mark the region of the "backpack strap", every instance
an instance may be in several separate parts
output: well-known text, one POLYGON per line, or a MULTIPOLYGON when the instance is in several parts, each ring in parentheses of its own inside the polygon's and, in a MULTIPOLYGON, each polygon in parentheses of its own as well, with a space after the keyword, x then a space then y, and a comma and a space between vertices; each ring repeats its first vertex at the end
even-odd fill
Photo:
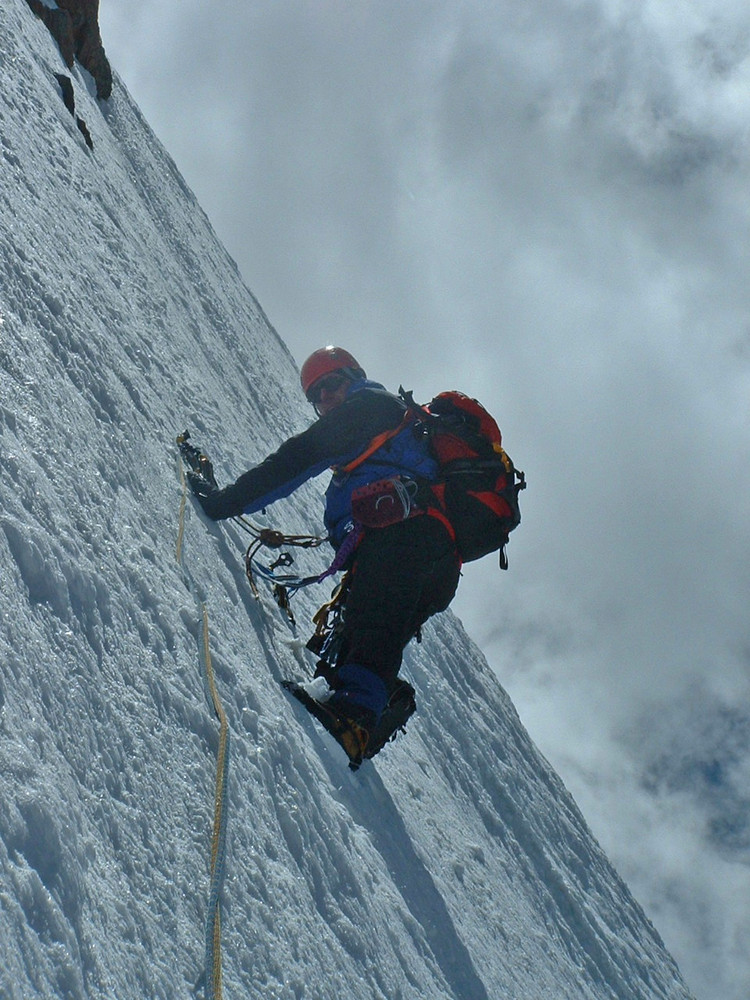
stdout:
POLYGON ((339 465, 335 467, 336 471, 340 473, 349 473, 360 466, 386 443, 397 435, 410 423, 414 420, 414 415, 411 410, 407 409, 400 423, 393 428, 382 432, 375 436, 369 443, 363 452, 347 463, 343 465, 339 465))
POLYGON ((424 511, 424 515, 432 517, 439 521, 445 528, 456 550, 456 555, 461 563, 462 563, 456 544, 456 533, 454 527, 444 511, 438 506, 428 506, 424 511))

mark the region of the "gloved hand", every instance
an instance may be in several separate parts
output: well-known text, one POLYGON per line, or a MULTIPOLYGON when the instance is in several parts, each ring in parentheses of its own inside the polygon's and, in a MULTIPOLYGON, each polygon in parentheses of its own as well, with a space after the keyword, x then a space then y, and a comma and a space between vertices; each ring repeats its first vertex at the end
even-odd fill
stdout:
POLYGON ((198 456, 198 466, 194 471, 205 479, 209 485, 215 487, 217 486, 212 463, 206 455, 200 453, 198 456))
POLYGON ((190 470, 186 472, 186 479, 193 494, 200 500, 217 491, 218 487, 207 479, 201 473, 190 470))

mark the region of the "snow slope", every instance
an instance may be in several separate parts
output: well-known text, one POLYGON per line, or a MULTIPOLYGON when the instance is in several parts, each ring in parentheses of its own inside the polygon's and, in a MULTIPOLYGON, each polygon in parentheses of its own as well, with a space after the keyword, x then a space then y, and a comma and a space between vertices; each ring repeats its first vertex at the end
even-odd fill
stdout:
MULTIPOLYGON (((426 627, 424 644, 409 649, 404 672, 416 685, 420 710, 406 737, 353 775, 336 746, 274 682, 312 668, 266 593, 256 603, 244 579, 240 557, 244 540, 235 528, 206 524, 188 503, 181 565, 175 556, 181 494, 173 438, 187 426, 213 457, 220 480, 233 477, 310 419, 298 396, 296 367, 169 159, 116 77, 112 100, 99 106, 85 71, 72 71, 77 112, 88 124, 93 152, 65 108, 54 74, 67 72, 52 40, 22 0, 8 0, 0 8, 0 529, 0 866, 0 996, 5 1000, 33 998, 177 998, 201 993, 218 726, 205 692, 201 606, 207 607, 213 668, 231 732, 228 846, 222 916, 224 990, 226 997, 511 1000, 688 998, 688 992, 657 934, 597 846, 565 788, 531 743, 506 695, 457 620, 449 613, 426 627)), ((317 532, 321 483, 312 483, 270 512, 271 524, 292 531, 317 532)), ((298 599, 297 618, 305 623, 328 589, 298 599)))

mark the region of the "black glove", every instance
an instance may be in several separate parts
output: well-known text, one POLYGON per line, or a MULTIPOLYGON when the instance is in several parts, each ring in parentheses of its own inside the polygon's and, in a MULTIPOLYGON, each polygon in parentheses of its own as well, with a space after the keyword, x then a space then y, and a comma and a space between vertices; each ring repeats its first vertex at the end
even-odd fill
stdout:
POLYGON ((197 467, 194 471, 206 481, 211 486, 216 489, 217 485, 212 464, 206 455, 199 453, 197 463, 197 467))
POLYGON ((186 472, 186 479, 193 494, 200 500, 208 496, 212 493, 218 490, 217 485, 206 478, 201 473, 190 470, 186 472))

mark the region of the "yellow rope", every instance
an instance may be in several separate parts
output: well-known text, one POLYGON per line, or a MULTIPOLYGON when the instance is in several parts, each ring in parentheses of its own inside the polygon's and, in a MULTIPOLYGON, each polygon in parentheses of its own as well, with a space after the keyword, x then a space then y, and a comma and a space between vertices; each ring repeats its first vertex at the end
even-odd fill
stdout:
POLYGON ((208 684, 215 712, 220 723, 220 731, 215 798, 214 824, 212 838, 211 863, 211 886, 207 932, 207 996, 212 1000, 222 1000, 221 967, 220 895, 223 878, 226 832, 226 817, 225 800, 228 772, 228 755, 229 733, 227 720, 216 687, 210 653, 207 608, 202 604, 203 622, 204 659, 208 684), (208 992, 209 984, 213 992, 208 992), (209 938, 212 945, 209 950, 209 938))

